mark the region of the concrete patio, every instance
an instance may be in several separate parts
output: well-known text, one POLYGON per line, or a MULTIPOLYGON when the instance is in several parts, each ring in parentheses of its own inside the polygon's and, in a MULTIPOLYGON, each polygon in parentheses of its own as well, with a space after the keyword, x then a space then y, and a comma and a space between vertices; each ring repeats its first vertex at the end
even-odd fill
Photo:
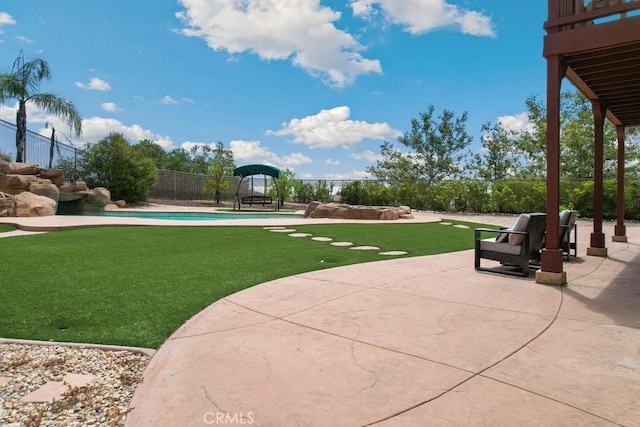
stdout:
MULTIPOLYGON (((132 401, 127 426, 211 425, 312 426, 531 425, 640 425, 640 227, 628 226, 628 243, 607 242, 608 258, 585 256, 590 228, 580 225, 578 257, 565 264, 569 283, 563 288, 536 284, 533 278, 518 278, 474 271, 472 251, 425 257, 395 259, 313 272, 264 283, 220 300, 195 316, 172 335, 154 356, 132 401)), ((604 231, 610 240, 614 227, 608 224, 604 231)))

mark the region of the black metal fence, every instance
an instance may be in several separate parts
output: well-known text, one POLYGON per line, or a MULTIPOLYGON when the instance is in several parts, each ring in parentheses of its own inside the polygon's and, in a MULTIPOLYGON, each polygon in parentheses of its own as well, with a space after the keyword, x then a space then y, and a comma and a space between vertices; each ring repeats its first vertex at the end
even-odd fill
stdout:
MULTIPOLYGON (((54 167, 63 159, 67 159, 77 161, 82 155, 83 151, 70 145, 61 142, 55 139, 53 148, 51 143, 51 139, 32 131, 27 130, 25 151, 23 162, 34 163, 43 168, 54 167)), ((13 161, 16 157, 16 125, 0 119, 0 156, 5 156, 9 158, 13 161)))

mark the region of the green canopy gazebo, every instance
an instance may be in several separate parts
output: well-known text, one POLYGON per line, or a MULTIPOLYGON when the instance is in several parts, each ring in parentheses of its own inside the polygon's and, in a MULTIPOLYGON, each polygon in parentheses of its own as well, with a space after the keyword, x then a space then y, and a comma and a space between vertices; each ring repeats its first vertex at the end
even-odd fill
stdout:
MULTIPOLYGON (((240 177, 236 191, 233 210, 235 210, 237 205, 239 211, 241 208, 242 198, 250 204, 261 201, 264 206, 268 200, 270 204, 274 202, 265 194, 261 196, 257 196, 253 194, 253 182, 252 180, 251 195, 246 197, 240 198, 239 193, 242 182, 245 177, 253 177, 255 175, 271 176, 274 180, 276 191, 275 210, 279 210, 280 206, 280 197, 277 179, 281 178, 282 174, 281 170, 273 166, 257 164, 252 164, 239 167, 234 170, 233 175, 240 177)), ((265 187, 265 192, 266 194, 266 185, 265 187)))

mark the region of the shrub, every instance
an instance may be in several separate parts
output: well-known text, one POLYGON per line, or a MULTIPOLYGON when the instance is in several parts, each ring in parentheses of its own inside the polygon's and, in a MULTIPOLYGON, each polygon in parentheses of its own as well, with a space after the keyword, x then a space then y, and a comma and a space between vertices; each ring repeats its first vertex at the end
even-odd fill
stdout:
POLYGON ((138 202, 146 200, 155 184, 157 177, 157 170, 152 160, 143 156, 132 147, 122 134, 116 133, 111 133, 104 139, 88 146, 79 165, 80 174, 84 179, 89 187, 106 187, 111 193, 113 200, 121 199, 131 202, 138 202))

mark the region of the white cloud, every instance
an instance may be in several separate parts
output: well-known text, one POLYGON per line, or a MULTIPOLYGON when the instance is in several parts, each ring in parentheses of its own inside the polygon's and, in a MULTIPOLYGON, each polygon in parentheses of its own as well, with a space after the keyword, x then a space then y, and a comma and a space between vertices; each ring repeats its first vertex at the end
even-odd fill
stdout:
POLYGON ((105 102, 101 104, 102 109, 109 112, 115 112, 120 110, 115 103, 111 102, 105 102))
POLYGON ((176 104, 178 102, 172 98, 173 97, 167 95, 162 98, 160 102, 161 104, 168 105, 176 104))
POLYGON ((341 106, 326 110, 321 110, 318 114, 300 119, 292 119, 287 123, 283 123, 283 129, 276 131, 267 130, 267 135, 283 136, 288 135, 294 136, 293 142, 307 145, 311 148, 334 148, 339 146, 356 145, 361 143, 365 139, 373 139, 382 140, 400 136, 401 132, 392 128, 386 123, 369 123, 364 121, 348 120, 351 114, 350 107, 341 106))
POLYGON ((381 153, 376 153, 370 150, 366 150, 364 151, 352 152, 351 157, 357 160, 364 160, 370 163, 375 163, 384 159, 381 153))
POLYGON ((531 132, 534 130, 534 126, 529 120, 527 112, 523 112, 518 114, 512 115, 502 116, 498 117, 498 122, 502 127, 504 129, 509 132, 531 132))
POLYGON ((230 148, 233 152, 235 161, 245 161, 251 163, 267 164, 282 168, 288 167, 293 170, 297 166, 313 162, 310 158, 300 153, 295 153, 285 156, 280 156, 270 151, 265 147, 263 147, 259 141, 247 141, 237 140, 230 142, 230 148))
POLYGON ((88 83, 76 82, 76 86, 83 89, 103 91, 109 91, 111 88, 110 84, 100 78, 94 77, 88 83))
POLYGON ((30 44, 34 44, 35 42, 35 41, 23 36, 15 36, 15 40, 16 39, 25 43, 30 44))
POLYGON ((331 159, 330 158, 325 160, 325 164, 331 166, 335 166, 340 165, 340 160, 337 160, 331 159))
POLYGON ((350 171, 350 172, 339 174, 324 174, 322 179, 333 180, 357 180, 368 179, 372 177, 368 172, 364 171, 350 171))
POLYGON ((350 34, 336 28, 333 23, 340 19, 340 13, 320 4, 320 0, 178 0, 186 10, 176 14, 186 27, 178 31, 183 35, 202 38, 215 51, 225 50, 232 55, 238 53, 248 52, 256 54, 263 60, 290 60, 294 65, 303 69, 312 76, 321 78, 328 86, 340 87, 349 86, 359 75, 373 73, 382 74, 380 61, 365 58, 359 53, 364 47, 350 34))
MULTIPOLYGON (((126 125, 116 119, 97 117, 82 119, 82 135, 78 137, 71 133, 68 125, 58 117, 47 113, 36 107, 31 103, 27 103, 27 128, 47 137, 51 136, 51 130, 44 127, 47 123, 55 129, 60 141, 66 143, 70 143, 78 147, 100 141, 113 132, 122 133, 129 142, 134 143, 146 139, 151 140, 165 149, 171 149, 175 147, 171 139, 167 136, 157 134, 139 125, 126 125)), ((12 107, 0 104, 0 118, 10 123, 15 123, 15 115, 18 107, 17 103, 12 107)))
POLYGON ((388 22, 405 27, 406 31, 412 34, 422 34, 436 29, 452 27, 465 34, 480 36, 496 36, 490 17, 476 11, 470 11, 448 3, 444 0, 351 0, 350 5, 353 11, 354 15, 366 19, 373 19, 381 15, 388 22))
POLYGON ((0 12, 0 27, 4 25, 15 25, 16 23, 15 19, 9 14, 5 12, 0 12))

